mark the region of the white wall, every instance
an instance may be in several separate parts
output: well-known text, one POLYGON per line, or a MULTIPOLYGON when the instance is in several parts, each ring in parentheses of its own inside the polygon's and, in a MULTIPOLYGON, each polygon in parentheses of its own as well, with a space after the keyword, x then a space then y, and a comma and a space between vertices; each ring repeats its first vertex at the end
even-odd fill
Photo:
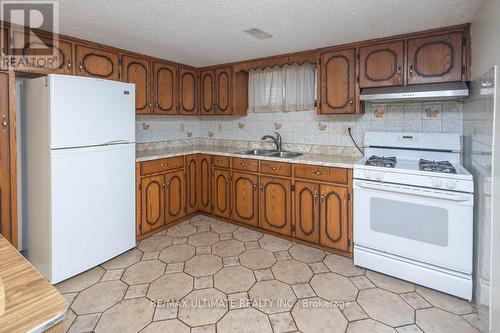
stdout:
MULTIPOLYGON (((495 65, 500 65, 500 0, 485 0, 474 17, 471 27, 472 57, 472 79, 475 79, 495 65)), ((500 208, 500 160, 500 122, 498 100, 500 93, 499 85, 497 83, 496 88, 496 95, 494 109, 493 153, 492 184, 493 184, 492 195, 492 222, 491 257, 496 259, 491 261, 491 281, 490 328, 491 332, 500 332, 500 285, 500 263, 498 259, 500 255, 500 208)))

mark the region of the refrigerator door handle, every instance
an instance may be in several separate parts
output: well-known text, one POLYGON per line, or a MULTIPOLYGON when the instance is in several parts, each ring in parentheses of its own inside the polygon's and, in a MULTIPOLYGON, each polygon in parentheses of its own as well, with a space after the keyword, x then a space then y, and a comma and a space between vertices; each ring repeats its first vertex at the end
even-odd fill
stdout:
POLYGON ((126 140, 114 140, 106 142, 105 141, 104 145, 121 144, 126 144, 131 143, 130 141, 126 140))

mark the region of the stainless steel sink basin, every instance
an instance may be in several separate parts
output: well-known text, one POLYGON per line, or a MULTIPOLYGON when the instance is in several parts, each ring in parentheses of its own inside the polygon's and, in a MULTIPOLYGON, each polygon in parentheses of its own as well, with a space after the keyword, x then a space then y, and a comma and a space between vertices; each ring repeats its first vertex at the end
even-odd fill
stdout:
POLYGON ((266 155, 270 157, 288 158, 292 158, 297 157, 303 155, 302 153, 286 151, 279 151, 266 155))
POLYGON ((261 150, 257 149, 255 150, 251 150, 239 152, 236 153, 238 154, 247 155, 262 156, 266 156, 273 153, 278 152, 275 150, 261 150))

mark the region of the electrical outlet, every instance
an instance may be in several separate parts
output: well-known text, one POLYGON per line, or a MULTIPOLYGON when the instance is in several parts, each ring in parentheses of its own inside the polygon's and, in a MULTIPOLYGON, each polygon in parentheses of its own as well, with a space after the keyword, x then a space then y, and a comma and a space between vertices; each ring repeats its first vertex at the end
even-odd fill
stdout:
POLYGON ((352 128, 349 126, 343 126, 342 129, 342 135, 345 136, 349 136, 349 130, 352 128))

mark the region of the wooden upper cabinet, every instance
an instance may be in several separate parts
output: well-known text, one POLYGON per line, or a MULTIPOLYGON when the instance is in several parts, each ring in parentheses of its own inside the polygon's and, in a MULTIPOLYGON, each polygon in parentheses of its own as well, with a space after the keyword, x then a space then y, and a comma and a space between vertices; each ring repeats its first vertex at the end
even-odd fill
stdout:
POLYGON ((215 104, 216 114, 221 115, 228 115, 232 114, 232 70, 230 66, 225 68, 220 68, 215 71, 215 87, 216 95, 215 104))
POLYGON ((164 176, 162 175, 146 177, 141 179, 141 230, 143 234, 156 229, 164 225, 165 218, 164 211, 164 176))
POLYGON ((186 195, 185 177, 184 170, 176 171, 165 174, 165 223, 168 224, 175 221, 180 219, 186 216, 186 195))
POLYGON ((202 114, 215 114, 215 71, 211 70, 201 71, 200 80, 200 89, 201 111, 202 114))
POLYGON ((320 81, 321 87, 321 105, 318 113, 327 114, 351 114, 356 113, 356 78, 355 63, 356 54, 355 49, 344 50, 324 53, 321 56, 321 69, 320 67, 321 77, 320 81))
POLYGON ((258 202, 259 198, 258 185, 258 176, 250 174, 238 172, 233 172, 232 182, 233 186, 232 190, 233 204, 232 219, 236 221, 256 227, 258 226, 259 217, 258 202))
POLYGON ((197 99, 198 99, 197 84, 197 77, 198 73, 193 70, 181 67, 179 70, 179 114, 186 115, 194 115, 198 114, 197 99))
POLYGON ((286 235, 291 235, 291 229, 292 225, 291 220, 291 182, 289 179, 285 179, 270 177, 261 177, 260 194, 260 216, 259 223, 261 228, 271 231, 286 235))
POLYGON ((319 185, 317 184, 299 181, 295 181, 294 203, 295 211, 294 209, 295 237, 302 240, 314 243, 319 244, 319 185))
POLYGON ((360 88, 398 85, 404 85, 404 41, 398 41, 389 43, 379 44, 359 48, 360 84, 360 88))
POLYGON ((213 203, 213 207, 212 211, 214 215, 229 219, 231 216, 231 183, 230 171, 216 168, 214 168, 213 171, 212 196, 213 203))
POLYGON ((408 84, 435 83, 439 82, 458 81, 462 81, 465 67, 463 56, 463 32, 451 33, 420 38, 409 39, 407 48, 408 68, 408 84))
POLYGON ((199 170, 199 163, 197 155, 191 155, 186 158, 186 167, 187 175, 186 179, 187 199, 187 215, 195 212, 198 210, 199 202, 200 177, 199 170))
POLYGON ((198 189, 199 197, 199 209, 204 212, 211 213, 211 170, 212 172, 211 163, 211 155, 200 154, 202 155, 198 155, 198 164, 199 170, 198 174, 199 178, 199 185, 198 189))
POLYGON ((76 45, 76 57, 77 67, 76 74, 83 76, 103 78, 103 79, 118 80, 120 79, 119 61, 120 57, 118 53, 102 49, 80 45, 76 45))
POLYGON ((123 70, 122 79, 126 82, 135 84, 135 106, 137 114, 150 114, 153 112, 151 91, 151 64, 147 59, 129 56, 123 56, 122 61, 122 72, 123 70))
POLYGON ((348 224, 348 200, 347 196, 348 192, 347 188, 337 186, 320 184, 320 244, 326 246, 342 251, 347 252, 350 246, 348 224))
POLYGON ((37 61, 31 64, 19 63, 15 69, 17 71, 39 73, 40 74, 64 74, 68 75, 73 74, 73 44, 60 38, 56 44, 53 39, 42 35, 37 35, 33 33, 24 33, 24 31, 12 30, 10 41, 18 54, 28 58, 37 56, 37 61))
POLYGON ((157 62, 153 62, 153 89, 152 89, 155 101, 153 110, 155 114, 177 114, 177 95, 178 91, 177 86, 177 66, 157 62))

